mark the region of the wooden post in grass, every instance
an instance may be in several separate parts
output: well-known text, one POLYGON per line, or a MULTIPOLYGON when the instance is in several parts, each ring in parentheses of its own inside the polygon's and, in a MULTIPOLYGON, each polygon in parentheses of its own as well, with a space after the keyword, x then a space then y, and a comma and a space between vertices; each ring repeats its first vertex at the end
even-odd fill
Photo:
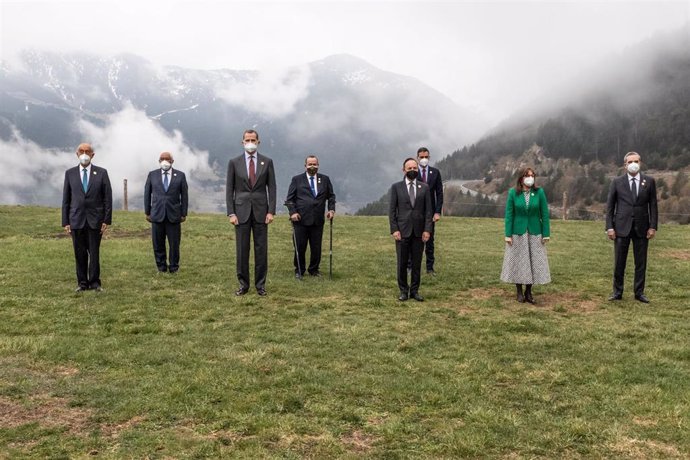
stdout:
POLYGON ((568 212, 567 205, 567 192, 564 191, 563 193, 562 212, 562 220, 567 220, 567 210, 568 212))
POLYGON ((128 209, 128 194, 127 183, 127 179, 124 179, 123 182, 124 186, 123 205, 123 210, 127 211, 128 209))

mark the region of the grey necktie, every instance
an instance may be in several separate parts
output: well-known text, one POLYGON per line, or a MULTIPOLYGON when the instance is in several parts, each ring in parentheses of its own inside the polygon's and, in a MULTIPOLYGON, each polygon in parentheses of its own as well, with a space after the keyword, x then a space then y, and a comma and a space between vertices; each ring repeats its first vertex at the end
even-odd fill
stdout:
POLYGON ((632 177, 631 180, 632 183, 631 188, 633 200, 634 202, 637 200, 638 192, 637 194, 636 178, 632 177))
POLYGON ((410 199, 411 204, 414 208, 415 200, 415 196, 414 183, 410 181, 408 191, 410 199))

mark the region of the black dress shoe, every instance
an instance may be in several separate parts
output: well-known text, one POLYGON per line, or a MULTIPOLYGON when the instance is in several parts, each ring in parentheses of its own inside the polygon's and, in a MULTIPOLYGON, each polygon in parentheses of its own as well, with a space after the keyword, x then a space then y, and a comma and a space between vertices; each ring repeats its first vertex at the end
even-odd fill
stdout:
POLYGON ((257 294, 260 296, 266 296, 267 294, 266 290, 263 288, 257 288, 257 294))
POLYGON ((622 300, 622 295, 620 294, 614 294, 616 293, 609 295, 608 301, 613 301, 622 300))
POLYGON ((417 301, 421 302, 424 301, 424 297, 415 292, 410 295, 410 297, 417 301))
POLYGON ((79 293, 87 291, 88 289, 87 287, 79 286, 75 289, 76 294, 77 293, 79 293))
POLYGON ((407 293, 401 293, 398 298, 399 301, 407 301, 408 299, 409 298, 407 293))
POLYGON ((427 274, 432 276, 436 276, 436 274, 434 270, 432 269, 428 269, 426 272, 427 274))
POLYGON ((650 300, 643 294, 639 294, 641 295, 636 295, 635 298, 638 301, 644 303, 650 303, 650 300))
POLYGON ((303 275, 300 274, 296 272, 295 274, 295 278, 297 279, 301 279, 303 275))
POLYGON ((249 289, 248 288, 240 287, 239 289, 235 291, 235 295, 237 296, 241 296, 246 294, 247 293, 249 289))
POLYGON ((320 277, 322 276, 320 272, 319 271, 308 273, 311 275, 309 276, 316 277, 320 277))
POLYGON ((102 287, 99 285, 96 286, 91 288, 92 289, 96 291, 97 292, 102 292, 104 291, 102 287))

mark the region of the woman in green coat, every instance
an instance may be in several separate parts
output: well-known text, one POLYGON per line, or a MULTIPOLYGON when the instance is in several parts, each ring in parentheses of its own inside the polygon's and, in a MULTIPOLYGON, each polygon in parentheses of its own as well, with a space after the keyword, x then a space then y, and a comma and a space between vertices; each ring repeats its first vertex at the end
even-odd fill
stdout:
POLYGON ((515 187, 510 189, 507 198, 505 213, 505 251, 501 277, 502 281, 516 284, 517 301, 535 303, 532 293, 532 285, 549 283, 551 279, 545 245, 549 240, 550 236, 549 213, 548 205, 544 191, 535 185, 535 172, 530 168, 526 168, 520 173, 515 187), (526 289, 523 295, 523 283, 526 289))

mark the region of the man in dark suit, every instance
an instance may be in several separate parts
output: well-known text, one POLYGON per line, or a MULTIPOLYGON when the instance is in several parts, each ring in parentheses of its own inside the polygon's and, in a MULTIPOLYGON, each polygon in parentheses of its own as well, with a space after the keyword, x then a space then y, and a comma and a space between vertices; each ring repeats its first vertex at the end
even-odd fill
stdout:
POLYGON ((440 171, 436 168, 429 166, 429 159, 430 155, 429 150, 425 147, 420 147, 417 152, 417 159, 419 166, 419 174, 417 178, 428 185, 431 196, 431 203, 433 211, 433 219, 429 240, 425 243, 426 265, 426 270, 428 274, 435 275, 434 262, 435 223, 439 221, 441 217, 443 205, 443 185, 440 171))
POLYGON ((632 239, 635 265, 634 284, 634 291, 635 299, 644 303, 650 303, 644 293, 648 243, 655 236, 658 224, 657 195, 654 178, 639 173, 641 156, 635 152, 628 152, 624 158, 624 164, 628 173, 614 179, 611 184, 607 201, 606 226, 608 237, 615 242, 615 264, 613 282, 613 291, 608 300, 621 300, 624 287, 624 276, 629 247, 632 239))
POLYGON ((162 152, 159 157, 160 168, 152 171, 148 175, 145 186, 144 197, 144 204, 146 220, 152 224, 152 238, 155 261, 159 272, 163 273, 167 271, 172 274, 177 272, 179 268, 181 229, 181 223, 186 220, 188 208, 188 186, 184 172, 172 168, 174 160, 170 152, 162 152), (166 237, 169 245, 169 259, 166 255, 166 237))
POLYGON ((69 169, 65 173, 62 204, 62 225, 66 233, 71 235, 74 249, 78 286, 75 292, 81 292, 91 289, 101 292, 99 249, 102 236, 111 223, 112 217, 112 192, 107 171, 92 164, 91 160, 95 154, 91 144, 81 143, 76 152, 80 165, 69 169))
POLYGON ((259 135, 255 130, 246 130, 243 134, 244 153, 229 161, 226 182, 226 198, 227 212, 231 224, 235 226, 236 238, 237 275, 240 285, 234 295, 241 296, 249 291, 249 265, 250 237, 253 233, 255 261, 255 286, 260 297, 266 295, 265 285, 268 266, 267 256, 268 242, 267 226, 273 221, 276 208, 276 181, 273 163, 271 159, 258 153, 259 135))
POLYGON ((326 218, 332 220, 335 213, 335 196, 331 182, 328 176, 318 173, 319 163, 317 156, 311 155, 305 159, 305 173, 294 176, 289 187, 286 201, 295 234, 296 246, 296 254, 294 258, 295 276, 301 278, 305 272, 305 255, 308 242, 310 249, 310 262, 307 271, 312 276, 321 276, 319 269, 321 258, 322 239, 324 223, 324 210, 327 204, 326 218))
POLYGON ((420 285, 423 244, 429 240, 432 226, 433 211, 431 203, 431 196, 428 186, 418 180, 418 164, 414 158, 407 158, 403 164, 403 171, 406 177, 401 181, 393 184, 390 190, 389 218, 390 230, 392 236, 396 242, 397 268, 397 279, 400 292, 398 299, 404 301, 411 297, 418 301, 424 300, 418 291, 420 285), (408 286, 407 273, 408 259, 412 259, 411 274, 411 282, 408 286))

